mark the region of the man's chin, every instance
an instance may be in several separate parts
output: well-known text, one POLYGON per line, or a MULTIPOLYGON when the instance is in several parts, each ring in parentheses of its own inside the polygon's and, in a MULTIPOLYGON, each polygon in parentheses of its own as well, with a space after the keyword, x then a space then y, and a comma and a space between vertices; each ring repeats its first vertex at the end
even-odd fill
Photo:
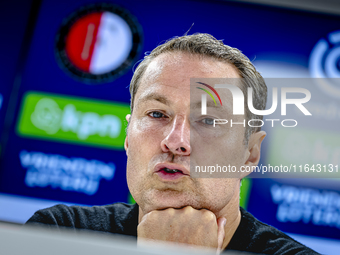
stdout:
POLYGON ((196 209, 202 209, 194 198, 188 194, 183 193, 174 191, 155 191, 151 193, 153 194, 147 194, 144 205, 139 205, 143 208, 141 208, 145 214, 155 210, 164 210, 168 208, 172 208, 179 209, 187 206, 191 206, 196 209))

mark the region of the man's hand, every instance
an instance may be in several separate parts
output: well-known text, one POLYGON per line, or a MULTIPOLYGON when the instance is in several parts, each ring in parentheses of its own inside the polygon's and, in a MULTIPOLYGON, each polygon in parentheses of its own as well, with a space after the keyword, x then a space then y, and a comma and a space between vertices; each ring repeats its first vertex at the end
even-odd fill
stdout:
POLYGON ((180 209, 169 208, 164 210, 158 210, 152 211, 144 216, 138 226, 137 230, 138 242, 139 242, 144 238, 148 239, 181 243, 192 245, 204 246, 213 248, 217 248, 217 251, 221 251, 224 238, 225 237, 224 228, 226 221, 224 217, 217 219, 215 215, 210 211, 205 209, 197 210, 188 205, 187 207, 180 209))

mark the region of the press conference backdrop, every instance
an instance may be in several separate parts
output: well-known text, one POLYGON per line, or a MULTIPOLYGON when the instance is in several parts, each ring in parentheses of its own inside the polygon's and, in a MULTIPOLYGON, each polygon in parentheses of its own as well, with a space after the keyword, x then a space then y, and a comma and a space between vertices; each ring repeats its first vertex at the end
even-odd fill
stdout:
MULTIPOLYGON (((202 32, 211 34, 231 46, 241 49, 253 62, 264 77, 340 77, 340 16, 226 1, 153 1, 111 0, 107 1, 79 0, 69 1, 43 0, 38 2, 22 1, 1 3, 0 16, 3 32, 1 36, 0 101, 1 160, 0 177, 0 220, 23 223, 37 210, 57 203, 91 205, 100 205, 118 202, 133 202, 128 190, 125 177, 126 157, 123 146, 126 125, 125 115, 129 113, 129 85, 135 64, 148 52, 167 39, 184 34, 191 28, 189 33, 202 32)), ((322 253, 335 254, 340 247, 340 179, 247 179, 243 181, 240 204, 261 220, 280 229, 322 253), (300 197, 308 197, 303 204, 300 197)), ((279 151, 285 139, 305 138, 302 149, 319 146, 327 159, 340 163, 340 128, 327 140, 323 131, 316 128, 312 133, 274 134, 282 139, 267 140, 264 145, 262 163, 272 162, 272 151, 279 151)), ((340 125, 339 102, 330 111, 335 111, 334 125, 340 125)))

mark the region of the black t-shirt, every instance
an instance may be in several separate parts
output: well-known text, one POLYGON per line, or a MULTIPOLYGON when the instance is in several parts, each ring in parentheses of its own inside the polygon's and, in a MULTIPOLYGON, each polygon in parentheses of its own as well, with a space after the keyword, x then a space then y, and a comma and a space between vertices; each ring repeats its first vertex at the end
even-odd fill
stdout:
MULTIPOLYGON (((69 227, 75 229, 84 229, 133 236, 137 237, 138 213, 138 204, 132 205, 121 203, 117 203, 111 205, 87 207, 57 205, 53 207, 37 211, 25 224, 45 224, 55 227, 69 227)), ((314 251, 301 244, 275 228, 261 222, 242 208, 240 208, 241 214, 241 221, 227 248, 229 250, 245 251, 249 252, 265 254, 281 254, 287 255, 296 254, 300 255, 304 254, 319 254, 314 251)))

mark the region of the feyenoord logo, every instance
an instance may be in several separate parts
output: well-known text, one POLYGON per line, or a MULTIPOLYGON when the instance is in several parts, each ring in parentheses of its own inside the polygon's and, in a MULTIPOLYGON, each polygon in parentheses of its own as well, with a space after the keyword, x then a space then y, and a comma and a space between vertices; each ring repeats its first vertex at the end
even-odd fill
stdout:
POLYGON ((124 73, 132 65, 138 54, 142 45, 142 35, 141 28, 136 19, 124 9, 115 5, 109 4, 97 4, 83 7, 69 16, 63 23, 57 36, 56 41, 56 53, 57 59, 62 68, 75 78, 86 83, 94 84, 111 81, 124 73))

